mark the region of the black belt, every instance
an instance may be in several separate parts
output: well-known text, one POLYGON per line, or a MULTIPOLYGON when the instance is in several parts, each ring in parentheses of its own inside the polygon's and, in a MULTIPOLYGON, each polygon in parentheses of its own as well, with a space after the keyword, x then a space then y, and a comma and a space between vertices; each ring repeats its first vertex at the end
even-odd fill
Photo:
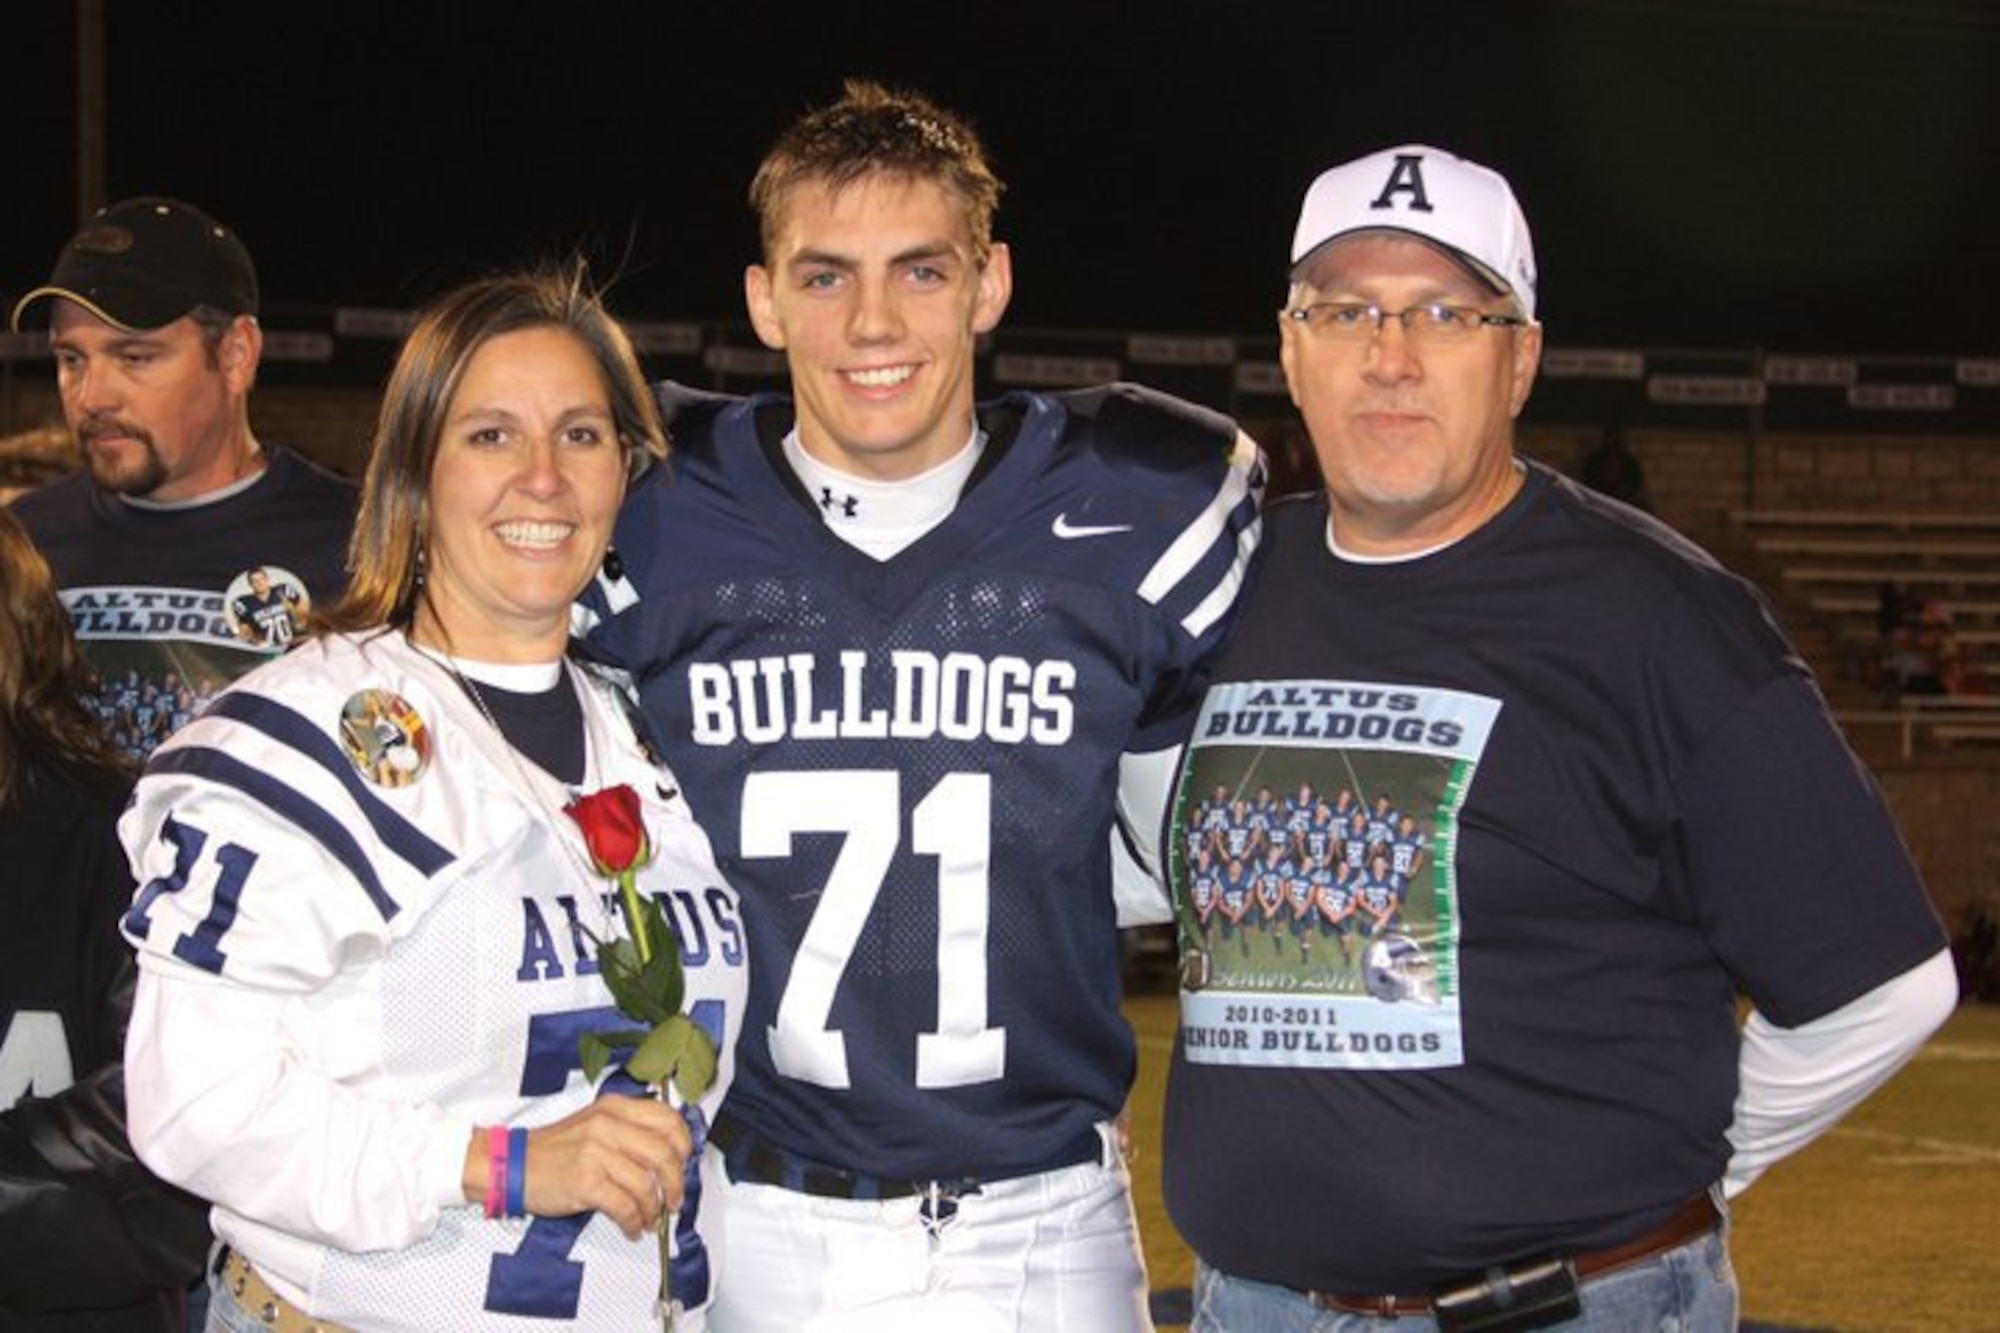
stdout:
MULTIPOLYGON (((1578 1254, 1570 1260, 1577 1278, 1583 1281, 1687 1244, 1714 1229, 1722 1219, 1710 1195, 1706 1191, 1688 1200, 1658 1226, 1622 1245, 1578 1254)), ((1429 1315, 1434 1313, 1432 1297, 1409 1295, 1364 1295, 1301 1291, 1317 1309, 1330 1312, 1372 1315, 1383 1318, 1429 1315)))
POLYGON ((732 1180, 768 1184, 819 1197, 858 1200, 884 1200, 935 1195, 953 1198, 976 1193, 982 1184, 1035 1175, 1104 1159, 1104 1138, 1094 1127, 1077 1136, 1046 1160, 1011 1169, 922 1180, 877 1177, 809 1161, 777 1147, 725 1114, 715 1119, 707 1137, 723 1154, 732 1180))

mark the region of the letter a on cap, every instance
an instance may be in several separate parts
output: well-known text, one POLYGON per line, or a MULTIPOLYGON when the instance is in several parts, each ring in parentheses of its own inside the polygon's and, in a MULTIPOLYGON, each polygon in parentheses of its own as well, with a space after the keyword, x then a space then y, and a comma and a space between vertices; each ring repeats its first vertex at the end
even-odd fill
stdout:
POLYGON ((1322 172, 1307 192, 1294 235, 1291 277, 1299 281, 1321 249, 1345 236, 1368 231, 1404 232, 1427 241, 1466 267, 1496 292, 1513 293, 1530 319, 1534 317, 1535 266, 1526 223, 1504 177, 1438 148, 1412 144, 1382 150, 1322 172))
POLYGON ((1393 197, 1399 193, 1408 193, 1411 197, 1408 207, 1413 211, 1430 212, 1434 209, 1429 201, 1422 174, 1422 157, 1414 154, 1402 154, 1395 157, 1390 175, 1381 192, 1369 206, 1373 209, 1393 209, 1395 205, 1393 197))

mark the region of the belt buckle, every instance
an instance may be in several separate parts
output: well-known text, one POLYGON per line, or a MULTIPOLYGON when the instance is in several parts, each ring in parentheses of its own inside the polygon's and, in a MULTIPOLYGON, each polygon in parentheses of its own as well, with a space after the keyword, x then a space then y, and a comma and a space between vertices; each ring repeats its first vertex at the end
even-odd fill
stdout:
POLYGON ((1372 1295, 1352 1295, 1308 1290, 1305 1294, 1314 1308, 1327 1313, 1361 1315, 1384 1319, 1391 1319, 1431 1313, 1428 1299, 1399 1296, 1394 1294, 1372 1295))
POLYGON ((944 1231, 956 1218, 960 1201, 981 1193, 980 1181, 971 1177, 963 1177, 952 1180, 932 1180, 922 1184, 918 1191, 920 1197, 919 1212, 933 1245, 941 1241, 944 1231))
POLYGON ((1338 1298, 1335 1308, 1348 1312, 1357 1312, 1381 1319, 1394 1319, 1409 1315, 1429 1313, 1429 1302, 1390 1294, 1355 1299, 1349 1298, 1338 1298))
POLYGON ((226 1283, 230 1295, 237 1299, 246 1314, 267 1328, 292 1333, 346 1333, 339 1326, 313 1318, 284 1299, 240 1252, 226 1246, 217 1265, 217 1274, 226 1283))

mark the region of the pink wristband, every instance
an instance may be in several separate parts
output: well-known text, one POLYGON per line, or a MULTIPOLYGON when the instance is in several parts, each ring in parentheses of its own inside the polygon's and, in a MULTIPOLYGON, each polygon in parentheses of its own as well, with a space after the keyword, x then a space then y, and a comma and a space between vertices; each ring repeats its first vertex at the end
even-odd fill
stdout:
POLYGON ((508 1190, 509 1135, 505 1126, 495 1125, 486 1129, 489 1164, 489 1181, 484 1201, 485 1216, 491 1220, 504 1217, 508 1190))

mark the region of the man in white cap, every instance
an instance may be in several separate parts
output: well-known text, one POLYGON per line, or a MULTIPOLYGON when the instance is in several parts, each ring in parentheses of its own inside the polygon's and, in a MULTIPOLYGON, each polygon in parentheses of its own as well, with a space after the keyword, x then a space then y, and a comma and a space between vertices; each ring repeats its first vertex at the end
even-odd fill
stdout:
MULTIPOLYGON (((1950 1011, 1957 990, 1942 931, 1876 785, 1843 742, 1811 677, 1756 591, 1657 521, 1515 455, 1512 439, 1542 352, 1531 236, 1507 182, 1494 172, 1433 148, 1407 145, 1328 170, 1305 196, 1280 326, 1287 384, 1312 438, 1326 489, 1270 508, 1263 573, 1211 684, 1185 759, 1180 791, 1352 787, 1413 817, 1429 851, 1416 874, 1392 885, 1398 923, 1353 979, 1327 953, 1269 969, 1191 958, 1166 1107, 1165 1200, 1200 1261, 1193 1330, 1735 1328, 1737 1299, 1721 1226, 1728 1198, 1835 1121, 1889 1076, 1950 1011), (1757 1007, 1739 1036, 1738 990, 1757 1007)), ((1171 867, 1185 939, 1195 939, 1184 865, 1171 867)))

